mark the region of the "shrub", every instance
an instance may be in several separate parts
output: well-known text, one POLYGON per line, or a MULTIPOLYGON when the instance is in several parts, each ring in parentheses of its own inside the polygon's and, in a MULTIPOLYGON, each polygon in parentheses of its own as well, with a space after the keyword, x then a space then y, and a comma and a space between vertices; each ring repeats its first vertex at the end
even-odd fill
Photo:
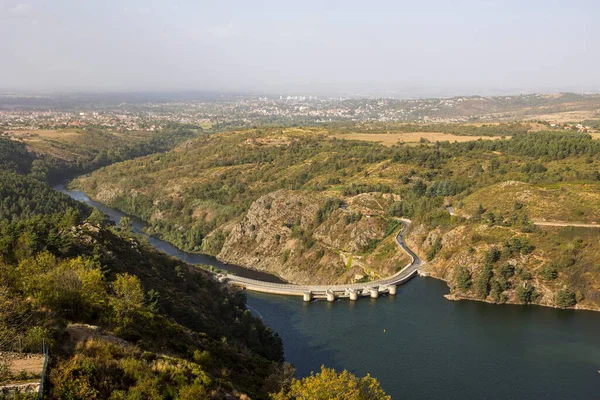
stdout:
POLYGON ((516 291, 517 298, 521 303, 526 304, 531 303, 534 297, 535 288, 531 285, 529 283, 525 283, 525 284, 519 286, 516 291))
POLYGON ((577 303, 576 298, 576 294, 570 290, 566 289, 560 289, 556 294, 555 301, 556 305, 562 308, 572 307, 577 303))
POLYGON ((546 281, 550 281, 555 280, 558 276, 558 272, 556 268, 551 264, 545 264, 541 269, 539 274, 542 279, 546 281))
POLYGON ((283 253, 282 260, 284 264, 288 261, 291 251, 290 249, 286 249, 283 253))

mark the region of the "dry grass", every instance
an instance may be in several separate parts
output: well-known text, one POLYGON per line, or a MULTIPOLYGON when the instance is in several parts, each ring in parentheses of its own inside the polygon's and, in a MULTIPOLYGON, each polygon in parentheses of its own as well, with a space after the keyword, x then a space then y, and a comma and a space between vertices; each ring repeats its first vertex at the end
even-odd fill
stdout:
POLYGON ((372 133, 374 134, 364 133, 336 134, 331 136, 339 139, 354 140, 368 141, 380 143, 386 146, 392 146, 401 142, 408 143, 419 143, 422 138, 426 139, 431 142, 439 142, 443 141, 458 142, 462 142, 473 141, 481 139, 486 140, 493 140, 500 139, 500 137, 480 136, 461 136, 452 134, 448 134, 440 132, 404 132, 402 133, 372 133))
POLYGON ((560 112, 549 114, 539 114, 529 115, 524 119, 529 120, 541 120, 550 122, 555 123, 563 123, 593 119, 598 119, 598 113, 594 111, 583 111, 574 111, 560 112))
POLYGON ((26 141, 30 140, 43 139, 54 139, 70 137, 77 136, 81 133, 76 130, 18 130, 14 131, 10 131, 13 137, 22 139, 26 141))

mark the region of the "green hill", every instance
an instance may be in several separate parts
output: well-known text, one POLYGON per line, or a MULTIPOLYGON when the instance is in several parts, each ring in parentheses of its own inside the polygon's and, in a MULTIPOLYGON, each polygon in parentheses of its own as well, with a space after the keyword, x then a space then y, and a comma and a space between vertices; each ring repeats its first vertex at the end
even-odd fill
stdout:
MULTIPOLYGON (((411 144, 390 143, 386 146, 364 140, 343 140, 354 137, 351 127, 287 128, 252 129, 218 134, 188 142, 172 151, 112 165, 77 180, 74 184, 98 200, 148 221, 148 231, 187 250, 207 252, 227 261, 272 272, 296 283, 339 283, 386 275, 406 262, 391 244, 397 216, 411 218, 416 222, 408 240, 429 262, 429 272, 448 281, 455 297, 500 302, 531 302, 551 306, 573 306, 600 309, 600 290, 596 257, 593 252, 594 232, 570 233, 549 228, 535 228, 531 221, 560 219, 564 222, 596 222, 598 217, 595 190, 600 179, 600 143, 587 134, 555 131, 526 132, 514 124, 509 139, 411 144), (497 262, 510 263, 512 272, 502 279, 482 278, 484 288, 477 296, 470 287, 456 286, 457 271, 468 271, 471 279, 483 274, 487 277, 494 266, 483 259, 495 243, 504 254, 497 262), (561 246, 577 246, 571 260, 545 267, 556 260, 561 246), (517 258, 514 248, 517 238, 531 245, 517 258), (540 296, 518 296, 523 291, 529 292, 532 285, 540 296), (452 218, 445 206, 452 204, 459 216, 452 218), (573 302, 557 299, 566 293, 578 298, 573 302), (553 279, 525 279, 549 274, 553 279)), ((396 134, 392 127, 380 134, 396 134)), ((364 123, 356 129, 367 133, 364 123)))

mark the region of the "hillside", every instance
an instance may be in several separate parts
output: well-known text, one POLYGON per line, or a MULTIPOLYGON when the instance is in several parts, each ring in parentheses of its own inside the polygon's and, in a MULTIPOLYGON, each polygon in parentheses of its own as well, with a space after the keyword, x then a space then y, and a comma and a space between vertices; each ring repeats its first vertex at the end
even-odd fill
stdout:
MULTIPOLYGON (((500 133, 514 128, 514 135, 506 139, 390 145, 340 139, 349 132, 339 132, 336 127, 255 129, 218 134, 185 143, 171 152, 111 165, 73 183, 96 199, 147 220, 151 232, 185 249, 213 254, 226 261, 274 273, 292 282, 350 282, 389 274, 406 262, 392 245, 398 217, 412 218, 415 222, 407 240, 429 261, 429 273, 448 281, 456 298, 475 298, 496 302, 531 302, 551 306, 573 306, 600 309, 598 262, 593 251, 594 231, 534 227, 531 221, 548 220, 596 222, 599 217, 595 199, 599 178, 600 143, 585 134, 555 131, 520 132, 517 124, 513 128, 497 125, 500 133), (474 295, 471 284, 456 286, 457 273, 468 270, 470 280, 485 272, 482 294, 474 295), (499 282, 493 269, 508 262, 511 266, 499 282), (502 256, 493 262, 483 261, 495 244, 502 256), (565 262, 562 247, 576 248, 565 262), (458 216, 451 217, 445 206, 453 205, 458 216), (532 294, 531 287, 543 296, 517 295, 523 291, 532 294)), ((469 134, 484 133, 493 136, 492 127, 468 127, 469 134)))
MULTIPOLYGON (((51 357, 47 376, 46 397, 59 399, 120 398, 179 398, 186 399, 235 397, 268 398, 268 393, 280 391, 285 374, 281 339, 246 309, 244 296, 216 282, 211 274, 158 252, 146 240, 131 233, 131 227, 125 223, 118 227, 110 225, 102 214, 55 191, 33 176, 16 173, 17 165, 8 163, 0 171, 0 191, 3 195, 0 211, 0 351, 41 353, 43 343, 49 345, 51 357)), ((0 360, 0 383, 23 380, 28 375, 11 375, 4 356, 0 360)), ((7 159, 15 155, 5 151, 3 157, 7 159)))
MULTIPOLYGON (((185 129, 176 125, 171 125, 163 129, 151 132, 141 132, 135 131, 117 132, 101 127, 89 127, 78 129, 40 130, 11 130, 1 139, 4 144, 0 148, 4 154, 15 154, 14 150, 7 148, 17 146, 25 151, 26 157, 20 161, 20 172, 28 172, 32 167, 32 173, 39 178, 52 181, 58 181, 117 162, 145 155, 168 150, 180 143, 198 135, 195 130, 185 129)), ((0 166, 4 163, 0 157, 0 166)))
MULTIPOLYGON (((0 139, 0 335, 0 397, 36 398, 44 362, 43 348, 50 354, 42 396, 51 399, 239 399, 294 398, 310 391, 314 384, 327 386, 339 381, 341 393, 359 393, 370 398, 389 399, 373 377, 359 378, 345 371, 339 373, 323 367, 321 372, 301 380, 294 378, 294 367, 284 362, 282 340, 246 308, 246 298, 242 292, 217 282, 213 274, 156 251, 146 238, 132 233, 131 221, 125 218, 116 227, 100 212, 51 189, 37 167, 43 155, 32 153, 21 143, 0 139), (18 394, 26 386, 30 392, 18 394)), ((67 171, 74 171, 77 164, 67 164, 67 171)))

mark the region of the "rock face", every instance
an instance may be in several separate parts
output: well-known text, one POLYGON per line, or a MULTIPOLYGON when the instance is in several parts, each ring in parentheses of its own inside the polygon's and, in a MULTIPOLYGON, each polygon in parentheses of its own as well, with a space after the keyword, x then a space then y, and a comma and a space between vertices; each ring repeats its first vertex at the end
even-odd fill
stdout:
POLYGON ((374 278, 391 274, 406 264, 405 256, 393 241, 393 235, 384 239, 389 221, 378 216, 357 218, 358 213, 350 207, 333 209, 322 222, 317 220, 317 212, 327 199, 326 195, 307 194, 302 192, 280 190, 261 197, 252 204, 245 217, 231 229, 218 256, 223 261, 276 274, 286 280, 294 283, 329 284, 354 282, 358 276, 374 278))

